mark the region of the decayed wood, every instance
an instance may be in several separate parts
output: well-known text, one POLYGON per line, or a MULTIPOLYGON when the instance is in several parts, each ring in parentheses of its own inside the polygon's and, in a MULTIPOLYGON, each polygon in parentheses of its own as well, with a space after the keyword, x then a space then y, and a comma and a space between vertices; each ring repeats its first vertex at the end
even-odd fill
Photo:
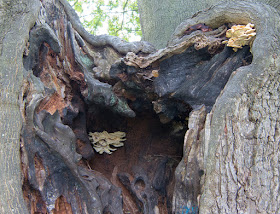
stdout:
POLYGON ((181 161, 178 165, 175 172, 176 181, 174 190, 173 199, 172 209, 173 213, 183 213, 187 212, 196 213, 199 211, 199 199, 201 192, 201 188, 200 184, 203 178, 204 172, 204 162, 203 158, 204 154, 204 147, 203 142, 204 138, 206 114, 207 114, 205 106, 201 106, 201 108, 193 111, 190 114, 188 126, 188 130, 186 133, 184 141, 184 155, 181 161))
MULTIPOLYGON (((184 130, 184 121, 190 110, 189 105, 195 106, 204 102, 204 98, 196 102, 195 96, 190 99, 181 98, 191 89, 183 90, 180 85, 174 85, 175 91, 162 92, 160 88, 164 88, 162 81, 168 81, 164 75, 165 70, 176 71, 179 57, 193 55, 198 58, 190 60, 190 76, 198 66, 198 73, 209 72, 206 67, 213 67, 213 75, 229 70, 222 83, 225 84, 230 74, 238 67, 242 65, 242 60, 247 53, 245 49, 235 54, 228 48, 221 52, 223 36, 225 32, 225 23, 220 23, 221 28, 203 33, 198 30, 188 35, 184 35, 182 40, 177 44, 146 56, 137 56, 138 49, 131 48, 129 42, 124 51, 108 42, 111 39, 95 44, 101 37, 91 37, 72 18, 68 5, 51 5, 47 1, 42 5, 46 13, 40 19, 30 35, 29 53, 25 57, 24 65, 28 69, 32 69, 38 80, 31 73, 28 79, 31 88, 26 93, 26 118, 23 135, 27 160, 22 164, 26 170, 25 185, 25 194, 29 193, 31 187, 37 189, 44 205, 43 207, 49 212, 60 209, 58 205, 63 203, 62 196, 70 202, 72 213, 86 212, 97 213, 104 211, 122 213, 121 203, 122 199, 120 189, 103 177, 86 169, 82 162, 81 157, 92 159, 93 152, 87 137, 87 125, 77 125, 74 120, 85 122, 86 106, 90 109, 97 106, 125 116, 136 116, 134 111, 143 108, 151 109, 149 102, 153 101, 162 122, 169 123, 173 120, 179 120, 174 130, 184 130), (158 69, 159 77, 148 75, 154 69, 158 69), (136 106, 141 106, 132 110, 128 105, 126 99, 136 106), (124 61, 118 59, 132 49, 135 53, 128 53, 124 61), (53 10, 58 10, 62 13, 51 16, 53 10), (56 174, 61 174, 67 177, 67 182, 61 177, 56 174), (233 64, 238 61, 237 66, 224 66, 233 64), (80 156, 76 151, 77 144, 79 148, 80 156), (72 193, 75 186, 77 194, 72 193), (53 102, 54 97, 60 102, 53 102), (66 8, 66 15, 62 12, 66 8), (199 58, 199 54, 206 57, 199 58), (67 121, 68 126, 62 123, 67 121), (86 152, 86 147, 90 152, 86 152)), ((162 161, 151 175, 143 169, 136 170, 126 177, 121 174, 119 178, 125 180, 123 184, 133 197, 138 209, 151 214, 157 210, 167 210, 170 195, 166 195, 166 190, 169 180, 161 178, 171 173, 166 171, 166 162, 162 161), (159 208, 159 200, 162 196, 164 201, 159 208), (154 182, 150 183, 148 177, 152 177, 154 182)), ((191 200, 190 205, 198 208, 198 202, 196 198, 200 193, 198 181, 194 182, 190 178, 186 180, 191 184, 195 194, 188 194, 189 199, 181 199, 175 206, 179 206, 186 200, 191 200)), ((192 158, 186 153, 187 170, 192 171, 193 179, 198 177, 194 162, 197 158, 194 154, 192 158)), ((210 110, 223 85, 211 96, 212 102, 206 107, 210 110)), ((29 206, 32 211, 39 211, 38 207, 30 202, 29 206)), ((213 77, 209 74, 209 78, 214 80, 213 85, 218 81, 222 81, 213 77)))
MULTIPOLYGON (((180 202, 176 206, 185 208, 186 212, 196 208, 191 206, 199 203, 199 210, 203 213, 211 212, 215 213, 262 212, 278 212, 278 170, 277 166, 279 137, 278 132, 278 121, 273 118, 278 118, 277 104, 278 94, 279 48, 279 35, 278 16, 276 10, 260 3, 240 2, 228 2, 213 7, 206 11, 198 13, 195 17, 184 22, 178 27, 169 43, 172 48, 189 40, 185 35, 185 31, 192 26, 200 23, 204 23, 212 28, 228 23, 244 24, 253 23, 257 30, 257 36, 251 49, 253 60, 251 65, 239 68, 232 74, 226 86, 218 98, 206 122, 204 146, 204 158, 205 180, 201 184, 201 198, 180 202), (263 172, 261 177, 258 172, 263 172)), ((125 62, 131 66, 146 67, 153 63, 154 55, 159 54, 158 61, 163 55, 159 52, 145 57, 139 57, 132 54, 128 55, 125 62)), ((173 200, 179 202, 181 197, 175 195, 173 200)), ((188 191, 194 191, 193 186, 188 191)), ((186 167, 194 163, 190 162, 186 167)))
POLYGON ((241 66, 248 65, 251 61, 251 57, 248 46, 235 54, 230 47, 225 47, 222 43, 225 38, 225 33, 227 28, 224 24, 216 29, 203 32, 198 28, 193 27, 195 31, 190 31, 190 35, 185 29, 178 44, 172 45, 145 56, 138 56, 131 52, 127 54, 123 61, 126 65, 134 67, 139 70, 135 74, 131 74, 127 71, 120 71, 119 75, 124 74, 128 75, 133 82, 132 77, 144 73, 150 72, 151 82, 153 92, 163 100, 170 100, 170 98, 180 102, 184 102, 194 108, 202 104, 206 105, 208 111, 210 111, 222 89, 228 80, 232 72, 241 66))
POLYGON ((197 50, 207 47, 210 51, 212 49, 216 49, 220 46, 222 39, 218 37, 225 32, 226 26, 222 26, 217 29, 213 31, 207 33, 200 31, 196 31, 190 35, 180 35, 184 38, 169 45, 165 48, 159 50, 146 56, 138 56, 132 52, 127 53, 126 58, 125 56, 124 61, 127 65, 142 68, 146 68, 156 61, 162 61, 165 59, 169 58, 174 55, 180 54, 186 51, 190 47, 194 45, 197 50))
MULTIPOLYGON (((63 124, 61 117, 71 124, 76 117, 83 109, 80 96, 95 93, 94 99, 100 99, 99 104, 105 103, 113 108, 121 103, 114 103, 107 101, 103 101, 103 97, 118 99, 113 93, 110 85, 94 79, 92 84, 95 90, 89 91, 86 83, 87 79, 92 78, 88 70, 94 68, 93 59, 89 57, 88 64, 81 59, 77 42, 73 30, 64 13, 55 13, 55 11, 63 11, 63 7, 59 4, 55 4, 51 1, 45 1, 41 8, 42 15, 30 33, 29 46, 23 61, 24 67, 29 70, 24 98, 25 106, 25 121, 22 134, 24 146, 22 151, 23 159, 22 166, 24 170, 24 193, 31 213, 41 212, 82 213, 99 213, 104 210, 121 213, 121 199, 120 190, 103 177, 88 170, 81 163, 81 157, 92 158, 93 150, 89 142, 86 130, 78 135, 67 125, 63 124), (76 152, 76 144, 79 141, 81 155, 76 152), (62 206, 68 207, 63 212, 62 206), (35 204, 30 200, 36 200, 35 204)), ((86 128, 86 121, 81 127, 86 128)))
MULTIPOLYGON (((56 14, 55 11, 63 11, 61 5, 45 1, 42 6, 40 14, 44 14, 33 28, 30 34, 28 50, 24 56, 24 65, 26 69, 30 69, 24 96, 25 108, 24 116, 25 121, 22 134, 24 146, 22 153, 22 165, 24 173, 24 195, 31 213, 42 212, 83 213, 98 213, 103 212, 122 213, 122 193, 120 189, 116 172, 114 185, 102 174, 88 169, 88 165, 83 164, 81 157, 88 160, 93 158, 93 149, 88 139, 87 132, 95 124, 85 118, 90 110, 97 108, 127 116, 134 116, 134 113, 127 104, 125 98, 120 98, 113 93, 113 87, 106 82, 111 65, 122 55, 112 48, 106 46, 97 48, 92 46, 78 34, 67 19, 64 13, 56 14), (99 70, 104 76, 96 74, 99 70)), ((138 203, 137 210, 129 210, 136 213, 144 210, 151 213, 155 210, 167 210, 167 203, 170 204, 170 196, 168 201, 166 191, 170 194, 172 190, 166 190, 168 186, 172 187, 168 179, 174 169, 173 164, 166 166, 167 161, 162 162, 160 156, 152 161, 146 161, 145 167, 152 166, 156 170, 149 173, 150 169, 142 170, 143 160, 138 164, 139 172, 131 173, 136 179, 131 183, 137 197, 136 203, 127 192, 124 196, 126 204, 138 203), (138 192, 140 177, 146 177, 144 184, 148 187, 141 192, 138 192), (154 183, 149 183, 151 178, 154 183)), ((173 153, 176 148, 166 150, 173 153)), ((112 117, 107 126, 111 125, 112 117)), ((126 150, 131 151, 127 155, 132 153, 130 148, 126 150)), ((130 157, 136 159, 135 155, 130 157)), ((103 117, 97 115, 93 117, 103 117)), ((170 143, 166 139, 165 143, 170 143)))

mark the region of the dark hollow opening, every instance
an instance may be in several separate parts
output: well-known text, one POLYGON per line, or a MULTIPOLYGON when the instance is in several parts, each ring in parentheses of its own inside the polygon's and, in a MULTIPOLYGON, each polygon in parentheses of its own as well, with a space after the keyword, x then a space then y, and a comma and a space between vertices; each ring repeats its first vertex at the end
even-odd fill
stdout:
MULTIPOLYGON (((76 199, 76 193, 73 194, 73 188, 79 187, 80 199, 93 199, 87 191, 96 192, 102 202, 103 213, 120 213, 113 208, 123 209, 124 213, 158 213, 155 209, 160 210, 160 213, 172 213, 172 200, 175 184, 175 169, 183 157, 183 145, 187 124, 187 118, 190 111, 203 104, 210 111, 232 73, 240 67, 250 64, 252 59, 249 46, 235 52, 221 43, 216 53, 210 52, 206 47, 200 50, 191 47, 181 54, 175 54, 161 61, 155 62, 145 69, 140 69, 128 66, 121 62, 113 64, 110 71, 110 80, 101 83, 95 80, 92 71, 93 61, 87 65, 79 59, 91 59, 84 55, 79 55, 69 32, 69 38, 68 48, 76 51, 73 57, 69 51, 69 69, 63 65, 63 61, 57 57, 58 52, 51 40, 46 39, 45 30, 38 28, 33 31, 30 36, 30 50, 28 55, 24 56, 24 67, 28 70, 33 70, 33 74, 40 79, 45 90, 45 98, 39 105, 34 117, 41 132, 32 133, 33 122, 27 125, 24 132, 25 146, 29 156, 29 175, 25 174, 25 181, 30 178, 29 182, 25 182, 25 187, 42 188, 41 183, 45 182, 43 191, 34 193, 40 205, 42 198, 48 202, 53 203, 48 193, 58 192, 58 202, 66 200, 61 195, 68 196, 67 200, 76 199), (88 132, 100 132, 106 131, 110 133, 120 131, 126 133, 126 140, 123 146, 118 148, 111 154, 94 152, 88 138, 88 132), (83 178, 90 180, 87 188, 82 187, 85 182, 80 180, 80 175, 73 175, 76 169, 76 159, 69 161, 70 154, 66 153, 72 151, 66 146, 71 145, 71 139, 76 145, 77 151, 84 159, 77 164, 85 164, 84 168, 88 167, 92 169, 89 174, 84 174, 83 178), (126 118, 105 108, 114 106, 117 102, 110 103, 113 93, 127 102, 136 114, 135 118, 126 118), (34 178, 44 170, 51 176, 47 179, 40 174, 38 180, 34 178), (115 203, 114 198, 120 191, 116 193, 117 187, 123 194, 118 199, 119 204, 115 203), (112 91, 104 86, 105 82, 112 86, 112 91), (69 126, 72 130, 74 137, 69 135, 69 126), (66 91, 60 91, 64 86, 66 91), (96 102, 102 106, 97 107, 96 102), (116 188, 112 187, 111 182, 116 188)), ((179 185, 182 195, 197 195, 189 184, 179 185), (183 185, 187 186, 184 191, 183 185)), ((26 197, 30 195, 32 188, 24 188, 26 197)), ((198 170, 198 178, 204 174, 204 170, 198 170)), ((197 196, 192 200, 197 202, 197 196)), ((28 98, 27 93, 24 98, 28 98)), ((199 183, 198 179, 194 180, 199 183)))
POLYGON ((100 154, 96 152, 93 158, 89 161, 90 167, 94 170, 99 172, 116 186, 122 189, 124 213, 146 212, 149 207, 162 206, 159 210, 165 210, 171 213, 171 206, 174 187, 174 172, 176 167, 182 158, 183 152, 183 135, 175 136, 171 134, 173 128, 171 124, 165 125, 160 122, 158 115, 151 111, 139 113, 138 111, 136 118, 125 118, 111 112, 111 111, 98 108, 90 108, 87 113, 87 132, 101 132, 105 130, 110 133, 118 131, 126 132, 126 140, 123 147, 120 147, 111 154, 104 153, 100 154))

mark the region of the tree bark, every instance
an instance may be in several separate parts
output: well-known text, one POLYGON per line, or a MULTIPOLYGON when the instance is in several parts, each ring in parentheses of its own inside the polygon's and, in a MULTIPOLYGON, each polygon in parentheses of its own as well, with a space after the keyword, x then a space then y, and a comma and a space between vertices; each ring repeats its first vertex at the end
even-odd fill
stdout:
MULTIPOLYGON (((239 2, 231 2, 213 7, 209 11, 198 14, 192 21, 208 24, 212 27, 231 22, 242 24, 249 23, 254 23, 257 30, 257 36, 251 49, 253 60, 251 65, 239 68, 232 74, 227 84, 219 96, 211 112, 206 119, 204 131, 200 134, 204 137, 201 144, 203 148, 204 178, 202 178, 201 200, 198 194, 199 211, 203 213, 260 213, 264 212, 273 213, 279 212, 278 191, 278 152, 279 140, 278 125, 278 95, 279 50, 277 41, 279 40, 278 25, 279 16, 276 10, 268 6, 259 3, 239 2)), ((174 38, 179 38, 179 26, 174 38)), ((181 25, 187 27, 189 20, 181 25)))
POLYGON ((28 213, 23 199, 22 190, 22 185, 20 161, 20 156, 19 152, 20 148, 19 142, 22 123, 22 119, 20 111, 20 103, 19 99, 22 97, 21 90, 23 79, 24 67, 23 69, 22 54, 28 39, 29 30, 34 24, 39 12, 39 1, 28 1, 24 0, 20 2, 6 1, 1 1, 0 26, 0 78, 0 107, 1 111, 0 116, 0 167, 1 171, 0 176, 0 213, 28 213))
POLYGON ((207 14, 208 23, 214 20, 218 20, 223 17, 223 22, 251 22, 255 24, 258 34, 251 49, 253 56, 253 60, 251 65, 239 69, 232 75, 230 80, 217 100, 213 110, 209 128, 211 133, 206 137, 205 144, 209 149, 205 158, 206 173, 200 208, 201 212, 207 211, 224 213, 245 212, 251 213, 262 212, 276 213, 279 212, 278 191, 278 167, 276 163, 278 160, 278 152, 276 152, 279 144, 278 123, 274 118, 278 118, 277 102, 279 94, 278 89, 279 55, 279 50, 277 41, 279 40, 278 25, 279 16, 276 10, 265 5, 261 4, 253 4, 245 2, 236 3, 236 5, 230 4, 220 7, 223 11, 227 10, 226 14, 217 16, 214 14, 220 14, 219 7, 213 9, 213 19, 211 12, 207 14), (238 7, 246 10, 240 12, 238 7), (273 29, 273 32, 268 29, 273 29))
MULTIPOLYGON (((149 42, 159 49, 165 47, 170 39, 172 34, 178 25, 186 19, 190 18, 196 13, 204 10, 216 4, 222 0, 211 0, 199 1, 191 0, 185 1, 181 0, 176 2, 165 0, 167 1, 151 0, 138 0, 139 11, 142 31, 143 35, 142 39, 149 42)), ((274 0, 258 0, 257 2, 261 2, 269 5, 278 9, 279 11, 280 7, 278 1, 274 0)), ((257 1, 252 0, 251 2, 255 2, 257 1)), ((251 0, 244 0, 249 1, 251 0)))
POLYGON ((116 37, 90 35, 84 30, 75 13, 65 0, 56 1, 50 0, 32 2, 26 0, 20 4, 4 2, 1 26, 2 53, 1 58, 1 133, 0 156, 1 160, 0 213, 149 213, 199 213, 278 212, 278 151, 279 137, 278 106, 279 92, 278 88, 279 58, 279 15, 276 9, 264 4, 244 1, 238 2, 224 2, 197 14, 177 27, 165 49, 156 50, 147 42, 128 43, 116 37), (236 52, 223 44, 225 33, 232 23, 239 24, 255 23, 257 35, 251 47, 244 47, 236 52), (126 132, 126 140, 123 147, 119 148, 110 155, 95 152, 88 136, 88 132, 100 132, 105 130, 111 132, 121 131, 126 132), (183 144, 183 136, 187 130, 183 144))

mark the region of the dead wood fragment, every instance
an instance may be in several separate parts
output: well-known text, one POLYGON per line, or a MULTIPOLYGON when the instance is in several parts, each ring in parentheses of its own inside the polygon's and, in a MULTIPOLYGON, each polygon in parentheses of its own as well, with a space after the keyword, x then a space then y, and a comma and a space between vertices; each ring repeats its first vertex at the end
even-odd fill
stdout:
POLYGON ((68 23, 68 31, 70 35, 71 46, 74 54, 75 61, 84 75, 87 86, 88 87, 81 91, 82 94, 85 98, 88 104, 93 103, 112 109, 111 110, 123 115, 131 117, 135 117, 135 114, 129 107, 126 102, 120 99, 114 94, 112 90, 112 86, 106 83, 100 81, 94 78, 92 74, 90 73, 88 65, 83 61, 84 54, 80 52, 79 47, 75 39, 74 34, 72 27, 70 23, 68 23))
POLYGON ((39 51, 40 47, 44 42, 48 43, 54 52, 58 54, 59 53, 61 49, 61 45, 56 35, 53 30, 47 23, 45 23, 35 27, 33 30, 31 30, 29 42, 29 46, 28 55, 23 58, 23 62, 24 66, 27 71, 32 69, 39 64, 39 51))
POLYGON ((185 135, 184 144, 184 156, 179 164, 176 169, 175 173, 175 177, 176 181, 175 186, 173 197, 173 202, 172 211, 175 213, 181 213, 186 211, 186 207, 191 208, 198 211, 199 204, 198 197, 200 196, 201 192, 200 182, 204 173, 203 160, 203 137, 204 125, 206 117, 206 110, 205 106, 201 106, 200 108, 191 112, 190 114, 188 126, 189 128, 185 135), (187 204, 187 206, 182 206, 182 204, 187 204))
POLYGON ((212 31, 212 27, 211 29, 210 27, 205 25, 206 24, 200 23, 192 26, 191 26, 185 30, 185 34, 189 35, 189 34, 193 32, 193 31, 200 30, 203 32, 205 32, 212 31))

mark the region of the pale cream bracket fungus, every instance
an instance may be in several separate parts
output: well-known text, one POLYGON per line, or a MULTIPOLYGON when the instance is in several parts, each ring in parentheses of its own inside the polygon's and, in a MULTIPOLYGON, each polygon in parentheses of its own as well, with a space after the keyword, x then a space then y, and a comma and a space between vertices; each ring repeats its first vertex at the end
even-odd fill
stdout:
POLYGON ((123 140, 124 141, 126 140, 125 135, 126 137, 126 133, 118 131, 119 132, 109 133, 106 131, 102 131, 104 132, 93 132, 95 133, 90 132, 89 135, 89 139, 90 139, 96 152, 100 153, 98 154, 103 154, 104 152, 108 154, 112 154, 113 153, 111 152, 116 150, 116 148, 112 148, 109 146, 119 147, 124 146, 123 140))
POLYGON ((232 29, 227 30, 226 35, 227 38, 231 38, 227 41, 223 41, 223 44, 227 44, 227 46, 232 47, 235 52, 239 49, 246 45, 251 45, 256 35, 256 31, 254 28, 254 24, 249 23, 245 26, 246 25, 235 25, 230 28, 232 29))

